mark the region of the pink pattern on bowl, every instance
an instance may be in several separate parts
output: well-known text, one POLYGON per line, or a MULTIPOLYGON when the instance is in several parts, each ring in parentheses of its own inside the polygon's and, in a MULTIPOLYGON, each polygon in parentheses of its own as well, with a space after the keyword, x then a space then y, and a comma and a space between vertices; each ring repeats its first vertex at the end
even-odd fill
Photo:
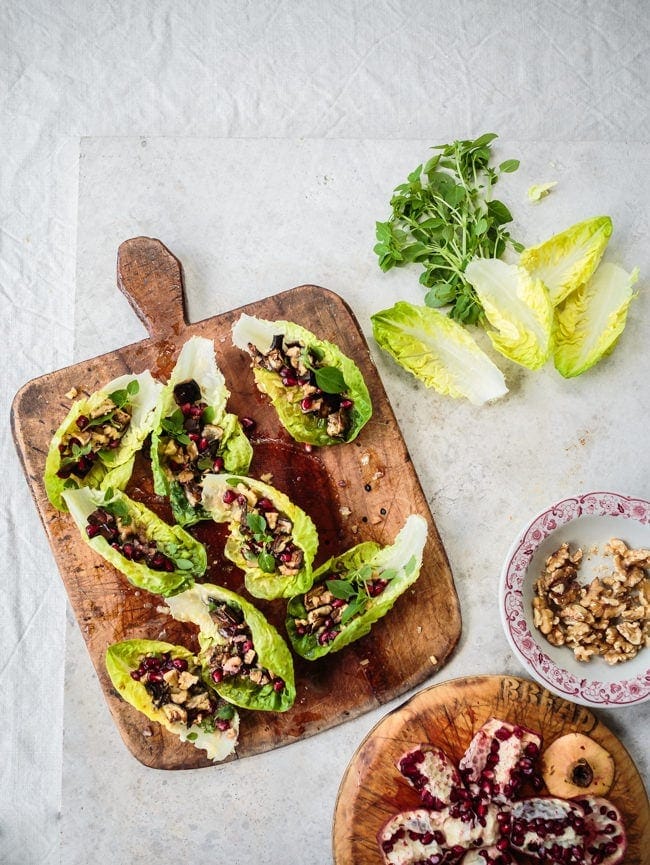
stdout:
MULTIPOLYGON (((614 681, 603 681, 593 678, 592 662, 585 663, 573 662, 573 652, 568 648, 561 648, 567 655, 567 667, 580 665, 579 675, 559 665, 547 654, 551 647, 532 624, 532 613, 524 599, 524 587, 531 562, 540 544, 558 529, 582 516, 609 517, 623 517, 647 527, 650 522, 650 502, 607 492, 593 492, 562 500, 537 516, 522 533, 513 546, 504 565, 501 582, 501 614, 505 633, 516 655, 540 683, 554 692, 584 705, 602 707, 628 706, 650 698, 650 668, 641 669, 635 676, 629 665, 640 666, 630 661, 618 666, 616 673, 619 677, 614 681)), ((643 653, 650 650, 642 649, 637 658, 643 653)))

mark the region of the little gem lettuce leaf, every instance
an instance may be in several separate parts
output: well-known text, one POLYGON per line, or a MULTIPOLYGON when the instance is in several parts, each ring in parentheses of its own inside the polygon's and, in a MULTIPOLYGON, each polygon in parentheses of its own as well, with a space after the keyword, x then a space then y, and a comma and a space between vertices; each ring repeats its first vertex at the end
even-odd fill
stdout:
POLYGON ((487 320, 497 330, 488 332, 494 348, 506 357, 530 369, 536 369, 542 366, 550 356, 553 318, 553 308, 544 284, 539 278, 532 277, 523 267, 508 264, 498 259, 474 259, 466 269, 466 276, 474 288, 483 306, 487 320))
POLYGON ((521 253, 519 262, 530 274, 533 278, 542 280, 548 290, 551 302, 555 306, 562 302, 571 292, 587 282, 598 266, 605 250, 613 230, 612 221, 609 216, 600 216, 582 221, 555 235, 537 246, 524 249, 521 253))
POLYGON ((467 329, 438 310, 401 301, 391 308, 379 312, 371 316, 374 336, 378 344, 385 350, 404 368, 423 381, 425 385, 451 397, 466 397, 473 403, 478 405, 503 396, 507 391, 503 375, 477 344, 467 329))
POLYGON ((554 362, 557 370, 566 378, 576 376, 584 372, 613 350, 617 341, 625 326, 628 309, 631 301, 635 296, 633 286, 639 277, 637 268, 630 273, 614 263, 602 263, 590 281, 574 292, 556 309, 554 333, 554 362))

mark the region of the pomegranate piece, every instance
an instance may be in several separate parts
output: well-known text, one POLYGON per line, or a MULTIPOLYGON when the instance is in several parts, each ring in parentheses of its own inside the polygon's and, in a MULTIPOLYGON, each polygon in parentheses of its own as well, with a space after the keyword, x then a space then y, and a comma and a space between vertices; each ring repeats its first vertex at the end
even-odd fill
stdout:
POLYGON ((397 767, 401 773, 418 792, 424 805, 435 810, 441 810, 462 798, 465 790, 461 777, 453 762, 443 750, 432 745, 423 744, 408 751, 398 760, 397 767))
POLYGON ((462 851, 472 848, 488 847, 497 843, 500 835, 500 828, 498 818, 499 810, 498 806, 492 803, 488 804, 482 802, 474 806, 474 810, 462 810, 460 815, 456 815, 452 806, 449 815, 444 819, 442 830, 448 844, 453 850, 462 851))
POLYGON ((451 850, 447 844, 441 828, 446 812, 437 812, 424 809, 417 809, 397 814, 387 821, 377 835, 377 839, 385 865, 414 865, 426 862, 432 865, 445 865, 458 862, 459 854, 451 850))
POLYGON ((508 849, 502 850, 495 845, 488 847, 468 850, 460 861, 460 865, 518 865, 517 861, 508 849))
POLYGON ((509 840, 512 849, 541 860, 548 865, 555 863, 562 865, 584 865, 586 833, 584 809, 575 802, 553 797, 534 797, 516 802, 512 804, 509 840))
POLYGON ((504 803, 513 800, 525 778, 532 778, 535 774, 535 761, 540 751, 542 740, 540 735, 535 731, 491 717, 476 733, 459 763, 460 773, 472 795, 488 799, 498 803, 504 803))
POLYGON ((585 852, 584 865, 615 865, 623 861, 627 847, 627 837, 622 817, 618 809, 608 800, 601 797, 589 795, 583 795, 574 800, 584 811, 584 820, 587 837, 585 845, 585 852))

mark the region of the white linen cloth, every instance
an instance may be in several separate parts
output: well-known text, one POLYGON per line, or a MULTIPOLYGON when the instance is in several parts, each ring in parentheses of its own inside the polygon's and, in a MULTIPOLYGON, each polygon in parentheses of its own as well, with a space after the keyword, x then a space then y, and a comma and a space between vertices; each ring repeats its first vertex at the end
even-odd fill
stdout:
MULTIPOLYGON (((588 141, 598 172, 579 165, 583 183, 602 182, 602 197, 589 186, 594 201, 618 210, 622 259, 647 274, 647 179, 649 29, 644 2, 433 2, 321 3, 259 2, 255 3, 87 2, 28 0, 0 5, 0 281, 5 369, 2 379, 4 491, 0 532, 4 565, 0 598, 0 658, 5 710, 0 741, 0 862, 15 865, 37 863, 144 862, 166 855, 223 856, 223 862, 297 862, 329 863, 329 831, 334 796, 342 770, 374 716, 323 735, 299 751, 302 760, 329 751, 332 764, 305 762, 305 790, 287 790, 282 783, 292 748, 249 760, 212 776, 216 796, 224 783, 223 810, 240 819, 224 825, 217 809, 206 828, 199 803, 177 824, 171 815, 166 836, 150 838, 139 808, 151 799, 173 804, 194 802, 195 785, 209 786, 203 776, 139 772, 112 727, 75 625, 71 625, 67 675, 65 793, 61 802, 65 621, 65 596, 12 445, 8 420, 11 397, 25 381, 99 351, 82 290, 75 293, 76 238, 93 240, 76 221, 78 139, 105 136, 199 136, 204 138, 421 140, 433 144, 490 130, 521 149, 525 142, 548 142, 549 161, 564 142, 588 141), (640 173, 635 210, 616 198, 617 176, 633 166, 640 173), (283 842, 292 811, 304 836, 294 845, 283 842), (250 801, 250 770, 258 784, 250 801)), ((649 497, 647 455, 610 451, 604 464, 602 443, 591 446, 567 443, 566 484, 581 485, 602 477, 629 485, 623 491, 649 497)), ((461 550, 460 520, 465 518, 433 469, 422 465, 424 485, 434 511, 450 515, 438 524, 448 549, 461 550)), ((462 659, 475 634, 466 618, 462 646, 442 675, 518 670, 494 621, 493 635, 499 646, 491 670, 466 667, 462 659)), ((386 363, 381 369, 398 413, 408 417, 425 397, 386 363)), ((604 718, 629 746, 648 711, 641 707, 604 718)), ((453 564, 462 602, 470 603, 469 580, 481 578, 461 559, 453 564)), ((466 406, 425 396, 439 419, 466 414, 466 406)), ((101 333, 109 349, 118 347, 133 320, 122 314, 114 329, 101 333)), ((370 161, 367 175, 388 193, 402 172, 387 177, 370 161)), ((643 349, 641 311, 631 313, 631 340, 643 349)), ((137 213, 115 213, 115 237, 137 221, 137 213)), ((532 511, 554 498, 542 485, 525 503, 532 511)), ((467 452, 463 462, 468 473, 480 466, 480 456, 467 452)), ((513 533, 530 512, 507 512, 513 533)), ((283 266, 275 278, 289 288, 293 274, 283 266)), ((647 754, 636 750, 633 757, 647 773, 647 754)), ((636 358, 622 355, 623 370, 632 372, 636 358)), ((261 213, 272 203, 258 188, 261 213)), ((585 430, 602 408, 594 405, 585 430)), ((453 441, 438 440, 451 456, 453 441)), ((370 222, 384 213, 364 214, 370 222)))

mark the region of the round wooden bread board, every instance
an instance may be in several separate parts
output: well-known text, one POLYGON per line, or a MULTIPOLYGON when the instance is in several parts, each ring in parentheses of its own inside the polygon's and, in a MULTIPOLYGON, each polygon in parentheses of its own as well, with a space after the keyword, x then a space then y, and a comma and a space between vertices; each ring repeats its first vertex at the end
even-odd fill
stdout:
MULTIPOLYGON (((648 865, 650 849, 650 808, 643 782, 632 759, 616 736, 588 709, 555 696, 532 681, 506 676, 475 676, 456 679, 424 689, 382 719, 368 734, 355 753, 344 775, 339 789, 333 824, 333 852, 335 865, 381 865, 383 860, 377 844, 377 834, 387 819, 400 811, 421 807, 420 797, 396 768, 397 759, 407 750, 422 743, 430 743, 441 748, 457 762, 477 730, 490 716, 529 727, 543 735, 543 748, 565 733, 580 732, 588 735, 608 750, 614 759, 616 768, 614 783, 607 796, 619 809, 624 817, 628 838, 625 865, 648 865)), ((518 861, 534 861, 518 856, 518 861)))

